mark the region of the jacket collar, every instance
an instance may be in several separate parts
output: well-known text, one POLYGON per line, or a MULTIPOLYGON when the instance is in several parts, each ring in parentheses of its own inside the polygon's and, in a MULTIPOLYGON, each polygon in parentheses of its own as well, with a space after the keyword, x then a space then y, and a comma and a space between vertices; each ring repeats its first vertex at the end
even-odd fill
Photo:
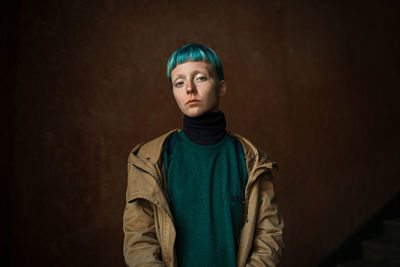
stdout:
MULTIPOLYGON (((155 139, 147 143, 137 145, 132 151, 129 158, 129 164, 133 164, 135 168, 146 172, 149 176, 146 181, 153 184, 155 186, 138 186, 133 183, 131 188, 136 188, 142 190, 138 192, 133 191, 129 197, 132 198, 145 197, 156 203, 166 203, 160 207, 168 212, 168 214, 171 214, 168 205, 168 197, 165 191, 165 173, 163 167, 162 153, 165 140, 173 133, 181 129, 174 129, 155 139), (158 187, 162 190, 163 194, 159 195, 158 187)), ((249 180, 248 181, 247 188, 256 181, 259 176, 268 169, 270 170, 277 166, 274 162, 270 161, 266 153, 262 151, 247 139, 238 134, 229 132, 228 133, 236 138, 241 142, 244 151, 249 180)), ((135 181, 132 183, 140 182, 145 182, 143 181, 135 181)))
POLYGON ((164 180, 165 174, 162 165, 162 157, 163 145, 167 137, 179 129, 175 129, 147 143, 142 143, 136 146, 131 152, 128 159, 128 171, 133 168, 133 171, 138 171, 143 175, 139 178, 133 179, 128 179, 128 185, 129 189, 127 195, 127 201, 133 201, 139 198, 143 198, 152 202, 161 208, 168 216, 172 218, 171 212, 168 203, 168 197, 165 191, 164 180), (161 189, 162 194, 159 193, 161 189))
MULTIPOLYGON (((163 164, 162 160, 162 156, 163 146, 166 139, 173 133, 181 129, 174 129, 153 140, 149 142, 144 144, 140 144, 133 149, 131 154, 135 155, 142 160, 141 161, 140 165, 144 165, 149 172, 156 176, 160 175, 162 171, 163 164), (155 171, 153 171, 154 167, 157 167, 155 171)), ((267 154, 261 150, 246 138, 236 133, 228 132, 231 135, 237 138, 241 143, 243 147, 246 161, 246 166, 248 173, 249 178, 253 177, 255 178, 259 176, 259 174, 269 169, 271 170, 277 167, 276 163, 270 160, 267 154)), ((160 180, 159 182, 162 184, 165 182, 160 180)), ((250 179, 249 182, 253 182, 250 179)))
POLYGON ((265 152, 261 150, 246 138, 238 134, 229 132, 229 134, 237 138, 241 142, 244 152, 246 162, 246 166, 248 173, 248 179, 249 177, 247 188, 259 177, 261 173, 265 172, 267 169, 271 170, 277 167, 276 163, 270 160, 268 156, 265 152))

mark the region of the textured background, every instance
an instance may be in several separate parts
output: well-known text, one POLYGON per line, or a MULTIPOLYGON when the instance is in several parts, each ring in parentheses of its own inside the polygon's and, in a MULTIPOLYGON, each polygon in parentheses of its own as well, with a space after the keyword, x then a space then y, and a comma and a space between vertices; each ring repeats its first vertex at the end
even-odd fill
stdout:
POLYGON ((2 133, 3 155, 10 155, 3 162, 6 205, 2 205, 8 219, 2 222, 8 228, 1 244, 8 250, 12 266, 123 266, 122 245, 122 218, 126 180, 126 159, 131 148, 140 142, 149 140, 171 129, 181 127, 182 117, 173 99, 165 73, 165 65, 173 50, 187 42, 200 42, 211 46, 221 58, 224 65, 228 94, 221 99, 229 129, 249 138, 270 154, 271 158, 279 163, 279 170, 275 175, 280 207, 286 223, 285 234, 286 248, 282 266, 313 266, 400 189, 398 180, 399 144, 398 118, 399 74, 399 10, 397 1, 296 1, 292 0, 254 1, 130 1, 45 1, 8 2, 2 12, 2 54, 6 67, 2 74, 2 133))

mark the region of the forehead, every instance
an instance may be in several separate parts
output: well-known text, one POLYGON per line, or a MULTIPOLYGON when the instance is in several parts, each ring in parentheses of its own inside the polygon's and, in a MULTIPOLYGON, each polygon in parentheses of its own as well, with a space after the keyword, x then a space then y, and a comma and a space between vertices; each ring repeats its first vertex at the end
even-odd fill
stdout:
POLYGON ((171 72, 171 78, 174 79, 174 77, 190 75, 190 74, 199 72, 203 73, 205 72, 211 75, 214 73, 213 67, 208 63, 200 61, 187 61, 187 62, 177 65, 171 72))

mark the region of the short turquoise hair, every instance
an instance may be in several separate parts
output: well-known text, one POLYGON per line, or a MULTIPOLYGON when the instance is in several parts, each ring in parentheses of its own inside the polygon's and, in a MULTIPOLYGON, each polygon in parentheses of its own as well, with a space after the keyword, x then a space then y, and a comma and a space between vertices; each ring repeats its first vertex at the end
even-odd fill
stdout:
POLYGON ((196 43, 192 43, 181 46, 173 52, 168 61, 167 66, 167 76, 171 83, 172 83, 171 77, 171 73, 174 68, 178 65, 184 63, 188 61, 202 61, 210 64, 213 68, 216 74, 218 80, 220 81, 224 80, 223 68, 220 60, 216 53, 209 47, 205 45, 196 43))

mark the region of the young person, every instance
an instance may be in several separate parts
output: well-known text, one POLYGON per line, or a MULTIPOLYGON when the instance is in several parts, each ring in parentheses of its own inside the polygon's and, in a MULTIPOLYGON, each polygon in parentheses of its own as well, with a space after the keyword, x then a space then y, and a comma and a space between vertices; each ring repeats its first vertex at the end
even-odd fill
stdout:
POLYGON ((171 83, 174 97, 184 117, 182 130, 173 130, 147 143, 137 145, 130 154, 128 160, 128 180, 126 196, 126 205, 123 218, 124 240, 124 255, 127 265, 133 266, 275 266, 279 264, 283 244, 282 237, 283 221, 278 211, 271 172, 274 166, 265 153, 244 137, 227 131, 224 115, 219 109, 219 98, 227 92, 222 65, 217 55, 208 46, 192 43, 178 48, 171 56, 167 65, 167 75, 171 83))

